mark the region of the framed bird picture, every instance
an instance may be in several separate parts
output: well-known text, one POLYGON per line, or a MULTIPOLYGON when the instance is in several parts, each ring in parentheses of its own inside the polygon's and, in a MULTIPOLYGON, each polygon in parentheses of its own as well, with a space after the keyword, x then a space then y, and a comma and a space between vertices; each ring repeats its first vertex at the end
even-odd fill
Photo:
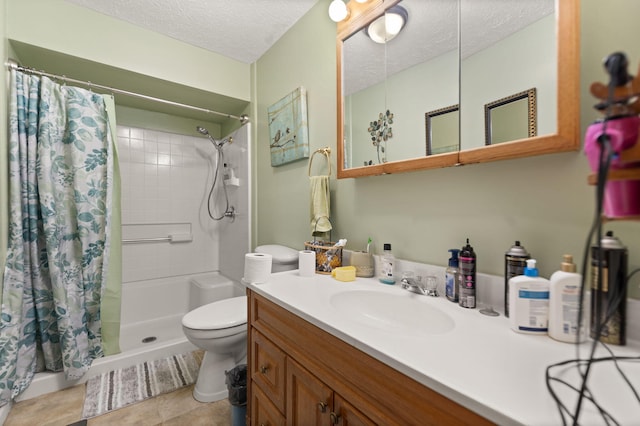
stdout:
POLYGON ((299 87, 289 94, 272 105, 267 109, 269 126, 271 166, 275 167, 301 159, 309 157, 308 125, 307 116, 307 110, 306 91, 304 87, 299 87))

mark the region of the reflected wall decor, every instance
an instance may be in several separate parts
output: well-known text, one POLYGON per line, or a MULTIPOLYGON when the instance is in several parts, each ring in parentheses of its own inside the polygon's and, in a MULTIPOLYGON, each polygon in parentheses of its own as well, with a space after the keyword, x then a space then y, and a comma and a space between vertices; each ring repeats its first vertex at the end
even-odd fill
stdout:
POLYGON ((299 87, 289 94, 272 105, 267 109, 268 117, 270 141, 270 154, 272 166, 278 166, 298 160, 309 157, 308 125, 307 114, 306 91, 304 87, 299 87))

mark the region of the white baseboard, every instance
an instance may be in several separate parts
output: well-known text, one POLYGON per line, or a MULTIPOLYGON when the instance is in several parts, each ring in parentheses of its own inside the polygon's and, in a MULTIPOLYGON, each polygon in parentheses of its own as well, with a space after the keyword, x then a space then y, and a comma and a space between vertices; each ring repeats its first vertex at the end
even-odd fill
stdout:
POLYGON ((9 403, 1 407, 0 408, 0 426, 4 425, 5 422, 9 414, 13 404, 13 401, 10 401, 9 403))

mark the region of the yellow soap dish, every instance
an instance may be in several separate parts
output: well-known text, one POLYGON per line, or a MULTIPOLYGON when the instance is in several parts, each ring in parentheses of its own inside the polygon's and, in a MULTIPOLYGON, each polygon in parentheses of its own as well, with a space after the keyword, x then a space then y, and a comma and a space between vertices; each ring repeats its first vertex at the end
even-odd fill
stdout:
POLYGON ((356 268, 353 266, 345 266, 343 267, 338 267, 333 269, 331 274, 333 278, 338 279, 336 280, 346 282, 350 281, 354 281, 356 276, 356 268))

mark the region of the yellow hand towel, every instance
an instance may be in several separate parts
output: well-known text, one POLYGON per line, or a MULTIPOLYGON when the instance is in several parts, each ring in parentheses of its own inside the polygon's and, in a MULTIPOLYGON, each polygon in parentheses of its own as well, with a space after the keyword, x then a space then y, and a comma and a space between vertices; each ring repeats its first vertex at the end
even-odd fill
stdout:
POLYGON ((330 200, 329 177, 328 175, 325 176, 310 176, 310 188, 311 192, 310 196, 311 228, 312 235, 328 232, 333 228, 329 220, 330 210, 330 200))

